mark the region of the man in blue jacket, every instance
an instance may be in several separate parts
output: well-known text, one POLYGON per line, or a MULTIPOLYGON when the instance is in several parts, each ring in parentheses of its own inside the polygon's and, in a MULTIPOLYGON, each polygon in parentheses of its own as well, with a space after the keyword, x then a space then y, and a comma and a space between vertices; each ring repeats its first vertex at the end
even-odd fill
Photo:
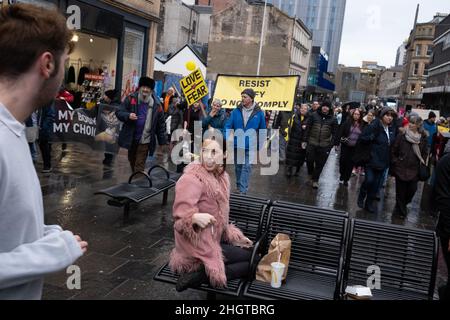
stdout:
POLYGON ((120 147, 128 149, 128 159, 133 172, 144 171, 146 160, 149 154, 152 156, 156 148, 156 135, 160 145, 166 145, 166 128, 164 111, 156 96, 154 95, 155 81, 147 77, 141 77, 139 81, 139 87, 138 91, 132 94, 125 99, 120 108, 116 113, 117 118, 124 123, 120 133, 118 142, 120 147))
POLYGON ((242 194, 246 194, 249 186, 249 180, 251 173, 251 163, 256 155, 255 147, 251 150, 250 146, 254 146, 258 144, 258 141, 251 141, 250 136, 250 130, 255 130, 256 135, 252 137, 257 138, 260 129, 266 129, 265 116, 264 112, 256 104, 254 100, 256 95, 255 91, 252 89, 246 89, 241 93, 242 103, 231 113, 230 117, 225 126, 225 130, 227 141, 230 134, 230 130, 243 130, 243 134, 244 138, 241 136, 242 132, 235 134, 234 141, 234 150, 235 168, 237 189, 242 194))

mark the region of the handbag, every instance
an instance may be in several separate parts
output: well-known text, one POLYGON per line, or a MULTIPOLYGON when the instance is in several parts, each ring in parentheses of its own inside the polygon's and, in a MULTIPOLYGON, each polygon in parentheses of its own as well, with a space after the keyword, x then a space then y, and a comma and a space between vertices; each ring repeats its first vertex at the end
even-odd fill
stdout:
POLYGON ((427 181, 430 177, 431 176, 430 169, 428 164, 429 160, 429 157, 427 157, 426 163, 424 163, 421 161, 420 161, 418 177, 419 179, 419 181, 427 181))

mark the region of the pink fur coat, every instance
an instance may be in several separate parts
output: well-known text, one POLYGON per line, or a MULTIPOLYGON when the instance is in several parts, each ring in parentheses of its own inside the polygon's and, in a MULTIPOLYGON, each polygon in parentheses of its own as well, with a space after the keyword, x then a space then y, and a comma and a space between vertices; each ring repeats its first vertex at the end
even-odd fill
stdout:
POLYGON ((226 172, 217 178, 206 170, 201 164, 193 163, 186 167, 183 175, 177 183, 175 190, 175 199, 173 208, 175 247, 171 253, 169 265, 172 271, 179 273, 195 272, 203 263, 212 287, 224 287, 227 281, 225 273, 224 261, 220 244, 222 240, 231 244, 239 243, 245 236, 237 227, 229 223, 229 209, 230 187, 229 176, 226 172), (215 217, 217 222, 212 226, 202 229, 192 223, 192 216, 196 213, 208 213, 215 217))

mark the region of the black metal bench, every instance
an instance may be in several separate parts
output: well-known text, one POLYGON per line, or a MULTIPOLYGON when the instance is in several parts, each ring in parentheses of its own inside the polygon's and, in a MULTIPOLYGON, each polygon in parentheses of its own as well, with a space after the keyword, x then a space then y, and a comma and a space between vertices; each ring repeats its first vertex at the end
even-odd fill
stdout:
POLYGON ((399 226, 355 219, 351 222, 349 246, 344 278, 345 285, 358 285, 367 286, 367 281, 370 276, 367 269, 370 265, 380 267, 380 281, 381 289, 372 289, 373 300, 433 300, 436 277, 438 250, 438 240, 435 233, 431 231, 415 229, 399 226))
MULTIPOLYGON (((246 284, 243 295, 251 298, 272 300, 279 299, 295 300, 299 299, 330 300, 341 298, 343 272, 345 256, 345 251, 348 233, 348 215, 331 213, 326 210, 322 212, 313 212, 323 210, 311 207, 304 208, 300 205, 282 203, 280 206, 278 202, 270 209, 266 236, 271 240, 279 233, 287 234, 292 241, 290 262, 288 268, 286 283, 279 289, 272 288, 270 284, 253 279, 246 284)), ((266 254, 270 245, 269 241, 261 241, 266 254)), ((257 266, 255 263, 251 274, 255 275, 257 266)))
MULTIPOLYGON (((230 203, 229 221, 235 225, 250 239, 259 245, 258 241, 261 239, 266 219, 267 221, 268 209, 271 200, 245 196, 236 194, 231 194, 230 203)), ((214 298, 216 293, 237 297, 241 295, 246 279, 238 279, 228 281, 226 289, 216 289, 204 283, 198 290, 204 291, 208 292, 208 298, 214 298)), ((167 263, 161 267, 155 275, 154 280, 172 284, 176 284, 178 280, 179 275, 171 271, 167 263)), ((253 256, 251 261, 255 260, 255 256, 253 256)), ((254 250, 253 255, 257 254, 254 250)))
POLYGON ((161 166, 153 166, 147 173, 143 172, 136 172, 131 175, 127 183, 122 183, 109 188, 98 191, 93 194, 98 195, 105 195, 111 198, 111 199, 107 201, 108 205, 124 208, 124 222, 128 221, 131 203, 138 204, 163 192, 163 205, 167 204, 168 191, 175 186, 177 180, 180 178, 181 174, 171 173, 161 166), (134 180, 135 177, 143 174, 143 178, 134 180))

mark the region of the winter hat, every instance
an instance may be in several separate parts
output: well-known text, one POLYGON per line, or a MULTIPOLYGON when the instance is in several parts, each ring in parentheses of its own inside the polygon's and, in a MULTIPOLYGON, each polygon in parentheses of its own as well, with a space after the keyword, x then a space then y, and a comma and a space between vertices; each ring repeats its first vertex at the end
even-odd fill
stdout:
POLYGON ((246 89, 243 91, 242 91, 241 95, 245 94, 249 96, 252 100, 254 100, 256 95, 255 91, 252 89, 248 88, 246 89))
POLYGON ((154 90, 155 86, 155 81, 152 79, 148 77, 141 77, 139 81, 139 88, 144 87, 142 86, 148 87, 153 90, 154 90))
POLYGON ((331 109, 332 109, 332 105, 330 101, 328 100, 326 100, 321 103, 321 107, 327 107, 331 109))
POLYGON ((431 110, 428 116, 428 119, 437 118, 436 114, 432 111, 431 110))
POLYGON ((380 112, 380 119, 382 119, 386 114, 390 112, 394 114, 395 117, 396 115, 396 114, 395 110, 389 107, 383 107, 380 112))
POLYGON ((110 100, 114 100, 116 97, 118 93, 118 90, 114 89, 112 90, 108 90, 104 92, 106 93, 104 93, 110 100))

